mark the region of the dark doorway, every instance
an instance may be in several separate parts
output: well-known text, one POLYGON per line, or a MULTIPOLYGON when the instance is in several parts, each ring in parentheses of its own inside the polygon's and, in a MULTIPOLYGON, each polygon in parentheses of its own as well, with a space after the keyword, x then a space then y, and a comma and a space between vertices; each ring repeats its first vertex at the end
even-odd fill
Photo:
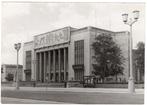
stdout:
POLYGON ((31 81, 31 73, 26 73, 25 75, 26 81, 31 81))

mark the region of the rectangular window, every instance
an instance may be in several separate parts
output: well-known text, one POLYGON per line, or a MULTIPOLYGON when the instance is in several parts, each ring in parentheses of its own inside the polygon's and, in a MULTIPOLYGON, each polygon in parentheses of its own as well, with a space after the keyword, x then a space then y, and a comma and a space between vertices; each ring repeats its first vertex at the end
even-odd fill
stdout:
POLYGON ((74 50, 75 54, 75 58, 74 56, 75 60, 75 65, 82 64, 84 64, 84 40, 78 40, 80 41, 75 41, 74 44, 75 52, 74 50))
POLYGON ((32 64, 31 59, 32 56, 31 51, 26 51, 26 69, 31 69, 31 62, 32 64))

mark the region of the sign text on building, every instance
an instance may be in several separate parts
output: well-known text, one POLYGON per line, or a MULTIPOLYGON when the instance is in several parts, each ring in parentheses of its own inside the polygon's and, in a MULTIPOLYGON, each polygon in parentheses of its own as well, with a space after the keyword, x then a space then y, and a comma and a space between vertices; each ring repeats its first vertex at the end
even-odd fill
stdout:
POLYGON ((69 28, 64 28, 59 30, 51 32, 50 32, 40 35, 34 37, 34 47, 35 49, 43 47, 51 46, 54 45, 64 43, 69 41, 69 28))

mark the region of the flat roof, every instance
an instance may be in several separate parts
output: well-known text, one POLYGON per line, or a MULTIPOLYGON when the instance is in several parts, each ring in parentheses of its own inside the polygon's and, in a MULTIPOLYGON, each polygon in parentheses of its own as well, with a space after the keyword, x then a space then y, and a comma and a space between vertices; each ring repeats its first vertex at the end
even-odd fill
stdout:
POLYGON ((30 42, 26 42, 23 44, 29 44, 34 42, 32 41, 28 41, 30 42))
MULTIPOLYGON (((66 26, 66 27, 61 28, 50 31, 36 35, 34 37, 38 36, 49 33, 53 32, 66 28, 70 28, 71 30, 71 32, 73 32, 87 29, 89 28, 103 31, 114 33, 120 33, 129 32, 127 31, 121 31, 117 32, 104 29, 95 27, 93 26, 87 26, 80 28, 75 28, 70 26, 66 26)), ((32 41, 28 41, 30 42, 26 42, 23 44, 29 44, 34 42, 32 41)))
POLYGON ((84 30, 89 28, 99 30, 103 31, 110 32, 114 33, 114 31, 112 31, 104 29, 91 26, 87 26, 85 27, 80 28, 70 31, 72 32, 77 31, 84 30))
MULTIPOLYGON (((2 64, 2 66, 11 67, 17 67, 17 65, 15 64, 2 64)), ((24 67, 21 65, 19 65, 19 67, 24 67)))
POLYGON ((65 28, 69 28, 73 30, 77 28, 74 28, 70 26, 65 26, 67 27, 60 28, 50 31, 39 34, 34 36, 34 37, 38 36, 49 33, 53 32, 64 29, 65 28))
MULTIPOLYGON (((71 30, 71 32, 76 31, 83 30, 89 28, 95 29, 99 30, 104 31, 115 33, 119 33, 123 32, 121 33, 125 32, 129 32, 127 31, 123 31, 117 32, 105 29, 99 28, 92 26, 87 26, 80 28, 76 28, 69 26, 65 26, 67 27, 60 28, 50 31, 39 34, 34 36, 34 37, 38 36, 49 33, 53 32, 66 28, 70 28, 71 30)), ((27 42, 24 44, 34 42, 32 41, 29 42, 27 42)))

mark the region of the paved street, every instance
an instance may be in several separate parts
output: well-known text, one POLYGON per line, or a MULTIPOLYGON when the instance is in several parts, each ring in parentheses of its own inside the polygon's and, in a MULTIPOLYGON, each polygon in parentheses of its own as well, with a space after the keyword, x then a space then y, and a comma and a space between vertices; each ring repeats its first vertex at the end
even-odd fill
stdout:
MULTIPOLYGON (((34 100, 55 102, 68 103, 88 104, 143 104, 144 102, 144 95, 142 91, 141 90, 136 92, 135 94, 128 94, 126 90, 127 89, 112 89, 112 92, 110 91, 111 89, 100 89, 99 91, 99 88, 62 88, 46 88, 48 89, 42 88, 42 91, 41 88, 30 88, 30 91, 29 88, 20 88, 20 90, 19 91, 12 89, 2 89, 2 97, 6 97, 26 99, 30 99, 34 100), (106 92, 103 91, 106 90, 106 92), (118 91, 115 91, 116 90, 118 91)), ((3 103, 6 103, 3 101, 2 99, 3 103)), ((38 103, 37 101, 36 103, 38 103)))
MULTIPOLYGON (((53 87, 55 88, 49 87, 34 87, 36 88, 32 87, 20 87, 20 90, 31 91, 59 91, 74 92, 91 92, 89 93, 93 92, 96 93, 96 92, 100 93, 98 92, 105 93, 128 93, 128 89, 122 88, 73 88, 75 87, 69 88, 57 88, 53 87)), ((136 89, 135 92, 135 94, 144 94, 144 89, 136 89)), ((15 87, 1 87, 3 91, 4 90, 15 90, 15 87)))
POLYGON ((69 103, 58 102, 52 101, 45 101, 37 100, 27 99, 13 98, 6 97, 2 97, 1 99, 3 104, 37 104, 35 103, 40 104, 71 104, 69 103))

